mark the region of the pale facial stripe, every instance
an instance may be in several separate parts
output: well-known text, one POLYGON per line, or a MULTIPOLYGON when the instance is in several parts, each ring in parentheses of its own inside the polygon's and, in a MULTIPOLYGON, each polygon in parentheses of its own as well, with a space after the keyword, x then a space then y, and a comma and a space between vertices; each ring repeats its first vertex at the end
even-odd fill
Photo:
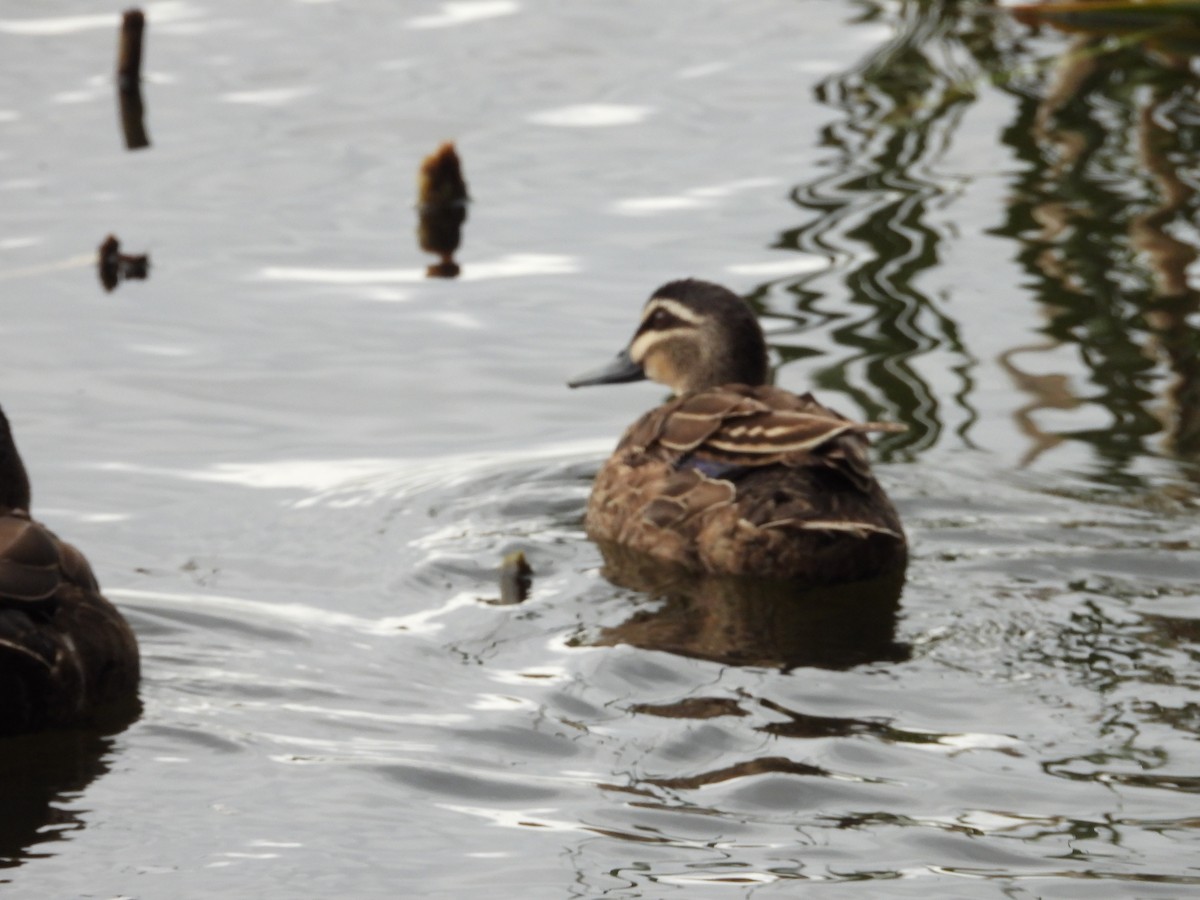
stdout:
POLYGON ((701 317, 693 310, 680 302, 667 298, 658 297, 651 300, 645 308, 641 320, 644 324, 659 308, 678 319, 693 325, 700 325, 701 317))
POLYGON ((672 332, 648 331, 637 336, 630 345, 629 350, 630 357, 635 363, 642 364, 651 347, 668 337, 672 332))
POLYGON ((637 363, 641 364, 653 346, 677 334, 700 324, 702 319, 697 313, 679 302, 666 298, 653 298, 647 305, 642 315, 640 328, 657 312, 661 310, 677 321, 687 324, 667 329, 650 329, 638 334, 629 346, 630 357, 637 363))

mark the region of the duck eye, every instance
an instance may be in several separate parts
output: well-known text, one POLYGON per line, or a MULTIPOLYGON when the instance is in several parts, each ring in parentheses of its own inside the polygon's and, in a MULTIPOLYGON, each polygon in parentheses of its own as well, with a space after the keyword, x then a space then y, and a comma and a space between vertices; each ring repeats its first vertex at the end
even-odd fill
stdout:
POLYGON ((652 314, 650 321, 651 326, 657 328, 662 328, 668 325, 670 317, 664 309, 658 309, 652 314))

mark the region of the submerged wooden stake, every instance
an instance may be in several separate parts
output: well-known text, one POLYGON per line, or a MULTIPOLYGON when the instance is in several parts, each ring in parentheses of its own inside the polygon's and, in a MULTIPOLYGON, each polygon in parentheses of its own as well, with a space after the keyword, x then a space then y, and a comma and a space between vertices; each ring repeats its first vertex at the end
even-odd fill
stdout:
POLYGON ((141 63, 145 18, 142 10, 130 9, 123 14, 118 53, 117 76, 118 98, 122 128, 127 148, 133 150, 148 147, 150 143, 144 122, 144 107, 140 91, 141 63))
POLYGON ((115 235, 109 234, 99 247, 97 263, 99 278, 106 291, 112 291, 122 279, 144 279, 148 278, 149 264, 148 254, 128 255, 120 253, 120 243, 115 235))
POLYGON ((499 573, 500 599, 493 602, 499 605, 513 605, 521 603, 527 599, 532 582, 532 570, 523 552, 519 550, 506 555, 503 559, 499 573))
POLYGON ((118 99, 122 129, 128 151, 149 147, 150 142, 144 121, 144 109, 139 83, 135 82, 128 87, 118 87, 118 99))
POLYGON ((428 267, 427 277, 456 277, 461 269, 454 259, 454 254, 460 245, 462 226, 466 219, 469 199, 460 161, 453 142, 446 142, 423 161, 419 173, 418 200, 419 220, 418 235, 421 248, 442 258, 439 262, 428 267))

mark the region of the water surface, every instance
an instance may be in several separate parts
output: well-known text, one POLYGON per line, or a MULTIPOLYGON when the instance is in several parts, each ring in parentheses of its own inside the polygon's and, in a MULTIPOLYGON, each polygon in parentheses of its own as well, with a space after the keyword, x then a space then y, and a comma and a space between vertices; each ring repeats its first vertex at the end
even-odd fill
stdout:
POLYGON ((1135 46, 1097 66, 1065 36, 1031 33, 988 6, 826 2, 514 3, 164 3, 147 3, 146 150, 125 151, 111 79, 116 19, 70 1, 0 18, 1 283, 4 403, 31 471, 37 515, 83 549, 138 633, 145 659, 144 716, 120 735, 14 741, 0 756, 14 799, 0 840, 6 896, 466 896, 794 896, 801 881, 830 897, 1178 897, 1195 889, 1200 532, 1196 517, 1195 85, 1187 65, 1135 46), (910 431, 878 442, 879 474, 903 513, 914 554, 899 602, 873 603, 848 593, 806 606, 650 595, 611 583, 580 526, 590 478, 623 427, 663 394, 651 384, 568 393, 564 379, 616 351, 655 285, 691 273, 751 295, 769 331, 781 385, 810 389, 845 413, 903 421, 910 431), (456 281, 427 281, 413 230, 415 167, 443 139, 457 140, 473 198, 456 281), (103 293, 87 255, 109 231, 152 260, 151 278, 103 293), (535 569, 526 603, 495 606, 500 558, 520 548, 535 569), (860 617, 827 612, 837 602, 862 605, 860 617))

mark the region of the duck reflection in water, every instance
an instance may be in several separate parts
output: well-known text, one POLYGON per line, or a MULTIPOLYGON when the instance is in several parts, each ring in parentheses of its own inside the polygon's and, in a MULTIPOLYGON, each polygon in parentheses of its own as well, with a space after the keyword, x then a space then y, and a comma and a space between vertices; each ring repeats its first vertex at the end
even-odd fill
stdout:
MULTIPOLYGON (((815 648, 768 646, 780 640, 805 642, 827 606, 856 607, 850 594, 874 595, 876 645, 881 631, 889 645, 908 551, 899 516, 869 467, 866 434, 904 430, 900 425, 849 420, 814 399, 768 385, 768 357, 764 336, 751 307, 725 287, 692 279, 663 284, 647 301, 633 339, 611 364, 570 381, 572 387, 650 379, 671 387, 675 398, 643 415, 629 428, 595 479, 584 524, 605 555, 610 581, 669 597, 653 626, 631 622, 621 629, 623 641, 661 647, 668 634, 680 653, 721 659, 800 664, 815 648), (651 574, 656 565, 676 571, 666 582, 651 574), (872 584, 852 591, 843 586, 861 582, 872 584), (689 621, 681 628, 668 623, 676 618, 689 621)), ((874 659, 891 653, 878 646, 874 659)))
POLYGON ((837 585, 804 585, 788 580, 698 575, 665 567, 641 554, 612 545, 602 545, 605 577, 614 584, 649 594, 659 602, 652 608, 640 609, 623 623, 603 629, 593 643, 601 647, 623 644, 733 665, 775 667, 785 670, 806 666, 841 669, 876 661, 900 662, 910 657, 910 647, 894 639, 904 575, 901 568, 869 580, 837 585))
POLYGON ((112 740, 95 731, 67 730, 11 737, 0 741, 0 860, 0 869, 18 866, 28 859, 45 854, 43 848, 34 854, 29 848, 66 838, 85 826, 85 817, 65 806, 98 777, 107 772, 112 740))

